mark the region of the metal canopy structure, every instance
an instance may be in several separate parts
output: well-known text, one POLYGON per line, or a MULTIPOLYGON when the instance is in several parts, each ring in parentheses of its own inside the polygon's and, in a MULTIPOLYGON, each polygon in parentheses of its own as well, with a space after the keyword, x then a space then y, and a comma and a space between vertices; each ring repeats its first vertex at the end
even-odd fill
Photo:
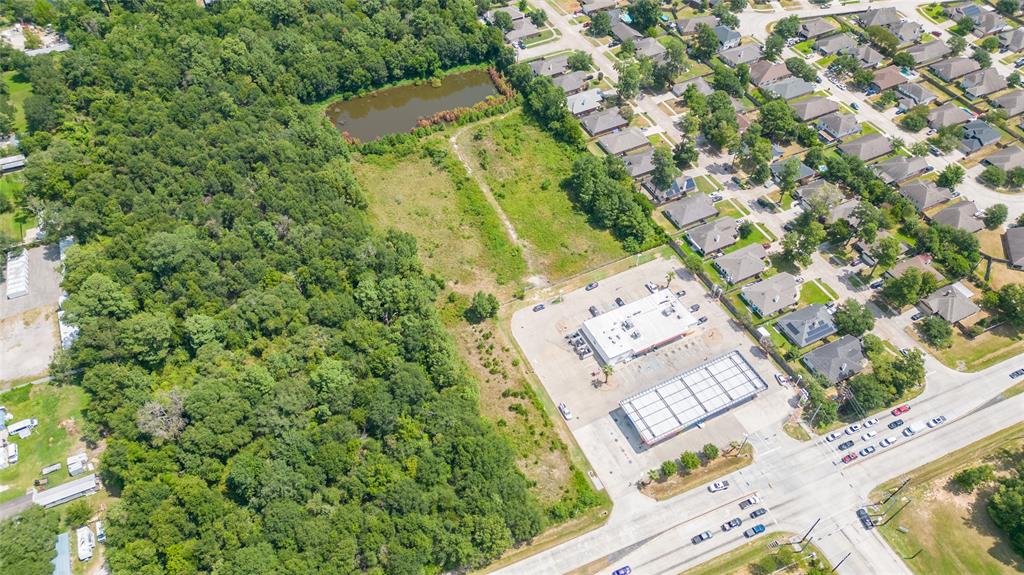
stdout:
POLYGON ((646 445, 652 445, 669 438, 701 422, 748 400, 767 389, 766 383, 737 349, 674 377, 647 390, 623 399, 619 404, 646 445))

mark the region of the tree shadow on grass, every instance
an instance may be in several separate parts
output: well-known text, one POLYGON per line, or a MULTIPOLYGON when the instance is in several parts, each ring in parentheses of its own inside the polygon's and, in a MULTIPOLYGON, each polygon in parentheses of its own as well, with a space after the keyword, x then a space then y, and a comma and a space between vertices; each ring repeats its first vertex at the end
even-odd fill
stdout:
POLYGON ((800 268, 793 262, 786 258, 780 253, 770 255, 770 260, 774 268, 781 272, 787 272, 797 276, 800 272, 800 268))
POLYGON ((963 523, 966 528, 973 529, 985 536, 994 538, 997 542, 988 549, 989 556, 1010 568, 1019 571, 1024 571, 1024 558, 1014 552, 1007 540, 1008 534, 995 525, 987 509, 987 503, 996 489, 995 483, 978 489, 974 502, 970 505, 969 514, 963 523))

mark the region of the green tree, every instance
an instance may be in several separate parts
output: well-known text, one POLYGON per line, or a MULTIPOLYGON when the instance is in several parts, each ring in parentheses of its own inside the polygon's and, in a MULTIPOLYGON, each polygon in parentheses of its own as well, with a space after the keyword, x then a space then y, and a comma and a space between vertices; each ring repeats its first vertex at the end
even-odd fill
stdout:
POLYGON ((764 59, 774 61, 778 59, 785 45, 785 39, 774 33, 769 36, 765 42, 762 52, 764 59))
POLYGON ((929 110, 928 106, 919 105, 915 106, 904 115, 900 122, 901 126, 911 132, 918 132, 927 126, 929 110))
POLYGON ((967 45, 965 39, 959 35, 953 34, 947 41, 947 45, 950 49, 953 55, 959 55, 965 50, 967 45))
POLYGON ((673 460, 668 460, 661 463, 660 470, 662 478, 669 477, 677 473, 677 463, 673 460))
POLYGON ((908 52, 904 51, 900 51, 894 55, 892 59, 892 63, 897 66, 906 67, 913 67, 916 63, 913 57, 908 52))
POLYGON ((636 0, 628 6, 627 12, 631 19, 634 26, 639 30, 645 31, 656 26, 660 17, 660 7, 657 0, 636 0))
POLYGON ((529 12, 528 16, 532 24, 538 27, 543 26, 547 21, 547 17, 546 13, 542 10, 533 10, 529 12))
POLYGON ((933 315, 926 318, 918 324, 918 329, 924 340, 932 346, 940 348, 948 348, 951 344, 953 332, 950 323, 937 315, 933 315))
POLYGON ((698 150, 692 140, 688 139, 684 139, 673 148, 672 157, 677 168, 684 169, 694 164, 699 158, 698 150))
POLYGON ((499 307, 499 303, 497 299, 494 295, 477 290, 473 297, 471 303, 465 311, 464 316, 469 323, 478 324, 488 319, 496 317, 499 307))
POLYGON ((864 29, 865 34, 869 41, 876 45, 881 51, 887 54, 893 54, 900 43, 898 38, 890 31, 880 26, 869 26, 864 29))
POLYGON ((618 95, 622 100, 629 100, 633 98, 638 94, 642 77, 640 66, 635 63, 618 62, 615 66, 616 70, 619 74, 618 95))
POLYGON ((859 89, 867 89, 874 80, 874 70, 863 68, 853 72, 852 77, 852 84, 859 89))
POLYGON ((711 27, 700 23, 697 27, 696 40, 691 46, 692 55, 696 59, 702 62, 706 62, 718 51, 718 39, 711 27))
POLYGON ((676 177, 679 173, 679 169, 675 165, 672 153, 665 149, 660 147, 655 149, 653 157, 654 169, 652 173, 652 182, 660 189, 666 189, 671 186, 676 177))
POLYGON ((763 135, 774 141, 781 142, 787 142, 791 140, 798 124, 795 115, 785 100, 777 99, 768 102, 761 107, 760 124, 763 135))
POLYGON ((1006 183, 1007 177, 1007 172, 998 166, 990 165, 983 170, 980 176, 981 180, 993 187, 997 188, 1001 187, 1006 183))
POLYGON ((1007 220, 1008 214, 1008 207, 1004 204, 1001 203, 990 206, 984 210, 983 218, 982 218, 986 228, 990 230, 994 230, 998 228, 1007 220))
POLYGON ((997 305, 1001 317, 1015 326, 1019 327, 1024 326, 1024 288, 1019 284, 1007 284, 1000 288, 998 292, 997 305))
POLYGON ((975 22, 969 17, 966 16, 959 19, 956 24, 955 29, 953 29, 954 33, 960 36, 964 36, 971 33, 975 28, 975 22))
POLYGON ((965 170, 958 164, 950 164, 940 172, 937 182, 939 186, 955 190, 956 186, 963 182, 965 175, 965 170))
POLYGON ((935 278, 929 273, 924 273, 916 268, 909 268, 900 277, 887 279, 882 288, 882 295, 894 305, 900 308, 916 302, 938 287, 935 278))
POLYGON ((817 77, 817 73, 816 69, 806 62, 803 58, 797 57, 792 57, 785 60, 786 67, 793 75, 808 82, 815 82, 817 77))
POLYGON ((700 467, 701 463, 697 454, 691 451, 685 451, 680 458, 680 465, 688 471, 692 471, 700 467))
POLYGON ((591 24, 588 30, 589 34, 595 37, 602 37, 611 35, 611 28, 612 24, 610 16, 607 11, 601 11, 594 14, 591 18, 591 24))
POLYGON ((571 69, 575 71, 587 71, 592 69, 593 65, 593 59, 589 53, 582 51, 573 51, 568 57, 568 64, 571 69))
POLYGON ((777 20, 773 29, 773 33, 778 35, 785 39, 789 39, 795 37, 799 34, 800 20, 798 16, 793 15, 777 20))
POLYGON ((79 499, 70 503, 64 510, 64 522, 70 527, 74 528, 79 527, 88 522, 93 515, 93 509, 87 499, 79 499))
POLYGON ((1000 43, 998 38, 994 36, 988 36, 981 41, 980 46, 984 49, 990 52, 994 52, 998 50, 1000 46, 1000 43))
POLYGON ((848 299, 833 315, 833 320, 840 334, 860 337, 871 330, 874 326, 875 319, 872 313, 862 304, 852 299, 848 299))
POLYGON ((992 59, 988 51, 980 47, 973 49, 971 58, 977 62, 983 69, 991 67, 992 59))
POLYGON ((877 241, 870 251, 871 258, 875 260, 875 268, 880 267, 885 271, 894 265, 898 259, 902 248, 901 243, 898 238, 891 236, 887 236, 877 241))
POLYGON ((998 0, 996 3, 996 11, 1005 16, 1012 16, 1019 10, 1020 6, 1019 0, 998 0))
POLYGON ((967 492, 972 492, 979 486, 984 483, 994 481, 996 477, 994 470, 991 465, 982 465, 974 467, 965 468, 953 475, 952 480, 955 483, 962 489, 967 492))
POLYGON ((709 462, 715 460, 719 456, 720 452, 719 448, 713 444, 709 443, 705 444, 702 450, 705 460, 709 462))
POLYGON ((513 21, 510 14, 504 11, 496 11, 493 15, 492 19, 495 26, 504 32, 507 32, 513 28, 513 21))

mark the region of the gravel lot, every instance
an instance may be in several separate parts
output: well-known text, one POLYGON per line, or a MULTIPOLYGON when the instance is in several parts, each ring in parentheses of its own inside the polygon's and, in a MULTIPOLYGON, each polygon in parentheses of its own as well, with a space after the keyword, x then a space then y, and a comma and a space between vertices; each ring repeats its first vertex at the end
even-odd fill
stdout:
MULTIPOLYGON (((29 295, 11 300, 6 299, 6 280, 0 284, 0 384, 37 377, 45 375, 54 352, 59 344, 59 334, 56 311, 60 295, 60 265, 58 248, 54 245, 34 248, 29 251, 29 295)), ((0 267, 1 274, 5 267, 0 267)))

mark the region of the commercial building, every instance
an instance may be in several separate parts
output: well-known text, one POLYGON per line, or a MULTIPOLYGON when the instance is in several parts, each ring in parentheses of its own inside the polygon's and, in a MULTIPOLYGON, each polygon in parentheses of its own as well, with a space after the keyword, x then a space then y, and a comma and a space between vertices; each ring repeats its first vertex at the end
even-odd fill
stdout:
POLYGON ((662 289, 644 298, 614 309, 585 321, 580 332, 591 345, 601 363, 611 365, 625 362, 679 339, 692 332, 699 323, 671 290, 662 289))
POLYGON ((651 445, 661 442, 689 428, 751 399, 761 392, 767 389, 767 385, 738 350, 727 354, 674 377, 647 390, 625 398, 620 403, 621 408, 637 431, 644 444, 651 445))

